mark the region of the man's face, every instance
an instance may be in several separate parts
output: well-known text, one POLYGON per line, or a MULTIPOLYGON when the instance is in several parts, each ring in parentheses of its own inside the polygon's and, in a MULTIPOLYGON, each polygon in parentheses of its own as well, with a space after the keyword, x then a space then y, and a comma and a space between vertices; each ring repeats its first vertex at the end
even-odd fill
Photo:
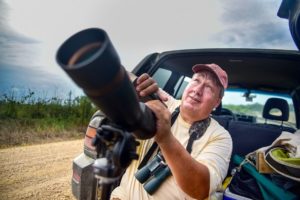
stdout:
POLYGON ((196 121, 204 119, 208 117, 213 109, 218 106, 221 101, 220 94, 220 87, 218 86, 213 74, 207 71, 201 71, 200 73, 195 73, 190 82, 187 86, 183 94, 182 98, 182 102, 181 106, 184 112, 189 112, 188 115, 196 121))

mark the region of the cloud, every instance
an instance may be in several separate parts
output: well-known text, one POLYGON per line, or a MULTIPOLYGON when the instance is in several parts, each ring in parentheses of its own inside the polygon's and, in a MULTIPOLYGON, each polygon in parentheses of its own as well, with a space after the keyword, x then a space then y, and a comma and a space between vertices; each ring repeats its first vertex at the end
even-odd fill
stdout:
POLYGON ((34 0, 21 1, 15 0, 6 0, 7 5, 0 0, 0 91, 16 85, 16 88, 35 87, 45 90, 79 90, 59 67, 55 60, 55 54, 62 42, 75 33, 86 28, 93 27, 103 28, 108 34, 120 57, 123 64, 127 70, 132 70, 137 63, 150 53, 181 49, 230 47, 241 48, 273 48, 296 49, 289 32, 287 20, 277 17, 277 11, 281 2, 272 0, 251 0, 247 1, 235 0, 212 0, 206 1, 192 0, 188 1, 172 0, 161 0, 143 1, 135 0, 125 1, 121 0, 107 1, 91 0, 87 1, 61 0, 44 1, 34 0))
MULTIPOLYGON (((0 96, 6 93, 10 93, 12 92, 17 95, 21 95, 29 89, 42 94, 47 93, 50 95, 58 95, 63 96, 72 90, 77 94, 83 94, 70 80, 66 78, 64 73, 57 68, 53 74, 45 62, 43 66, 40 56, 45 48, 42 43, 36 39, 26 36, 21 33, 15 31, 9 24, 9 12, 11 9, 4 1, 0 0, 0 78, 0 96)), ((51 59, 54 60, 54 54, 51 59)), ((49 57, 48 53, 47 57, 49 57)))
POLYGON ((44 94, 47 93, 48 97, 58 96, 62 97, 67 97, 67 93, 70 91, 77 95, 83 95, 82 91, 69 79, 65 79, 64 74, 59 75, 53 74, 46 72, 39 66, 32 67, 15 65, 2 63, 0 61, 0 96, 6 93, 7 94, 13 91, 20 91, 15 95, 22 95, 25 91, 29 90, 35 91, 40 94, 44 94))
MULTIPOLYGON (((16 67, 12 67, 11 63, 14 63, 14 65, 24 65, 25 62, 28 66, 32 61, 36 53, 32 47, 33 46, 38 43, 35 39, 30 38, 23 35, 14 31, 7 22, 9 21, 7 17, 8 12, 10 9, 4 1, 0 0, 0 28, 1 26, 0 33, 0 92, 9 85, 10 85, 16 81, 22 80, 17 76, 23 76, 23 73, 18 74, 18 73, 12 73, 12 69, 18 69, 16 67), (11 75, 13 74, 17 77, 11 75)), ((23 86, 26 82, 22 83, 23 86)))
POLYGON ((39 44, 35 41, 27 38, 12 34, 4 34, 0 32, 0 59, 2 63, 10 63, 19 64, 21 65, 25 63, 28 65, 34 62, 34 60, 38 53, 36 50, 36 46, 39 44))
POLYGON ((242 6, 239 0, 231 0, 229 5, 224 3, 223 8, 223 13, 221 17, 222 22, 226 28, 219 33, 219 37, 216 36, 220 42, 226 44, 230 47, 260 48, 267 48, 290 49, 296 49, 290 34, 288 27, 288 21, 278 17, 277 12, 281 2, 276 2, 268 0, 264 1, 257 0, 247 1, 243 1, 242 6))

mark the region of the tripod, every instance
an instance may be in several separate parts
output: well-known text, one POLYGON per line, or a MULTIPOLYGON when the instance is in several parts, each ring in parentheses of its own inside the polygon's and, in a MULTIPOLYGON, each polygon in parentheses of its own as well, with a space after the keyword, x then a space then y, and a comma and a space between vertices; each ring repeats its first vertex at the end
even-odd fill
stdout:
POLYGON ((117 185, 124 171, 130 164, 133 159, 138 159, 138 155, 136 153, 136 147, 140 144, 135 140, 134 136, 117 125, 109 122, 105 118, 98 128, 97 133, 93 141, 93 144, 96 148, 97 154, 97 158, 93 164, 94 172, 96 178, 101 188, 101 200, 105 200, 110 198, 110 195, 115 186, 117 185))

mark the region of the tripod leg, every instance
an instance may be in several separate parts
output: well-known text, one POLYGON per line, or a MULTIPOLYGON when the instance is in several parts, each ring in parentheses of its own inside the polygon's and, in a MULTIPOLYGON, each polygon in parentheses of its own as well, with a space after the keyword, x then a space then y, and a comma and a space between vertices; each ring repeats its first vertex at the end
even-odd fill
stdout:
POLYGON ((110 195, 114 188, 117 186, 116 183, 111 183, 113 184, 104 184, 102 185, 101 194, 101 200, 108 200, 110 199, 110 195))

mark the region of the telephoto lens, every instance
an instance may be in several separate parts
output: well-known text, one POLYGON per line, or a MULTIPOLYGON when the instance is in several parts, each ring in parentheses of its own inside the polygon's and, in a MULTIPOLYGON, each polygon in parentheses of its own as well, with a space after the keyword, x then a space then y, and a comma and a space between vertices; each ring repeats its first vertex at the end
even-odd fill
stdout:
POLYGON ((140 102, 135 89, 125 69, 121 64, 119 57, 106 32, 104 30, 96 28, 89 28, 75 34, 65 41, 60 47, 57 53, 56 58, 59 65, 84 92, 97 107, 113 122, 127 131, 132 133, 139 139, 148 139, 154 136, 156 131, 156 119, 154 113, 144 103, 140 102))

